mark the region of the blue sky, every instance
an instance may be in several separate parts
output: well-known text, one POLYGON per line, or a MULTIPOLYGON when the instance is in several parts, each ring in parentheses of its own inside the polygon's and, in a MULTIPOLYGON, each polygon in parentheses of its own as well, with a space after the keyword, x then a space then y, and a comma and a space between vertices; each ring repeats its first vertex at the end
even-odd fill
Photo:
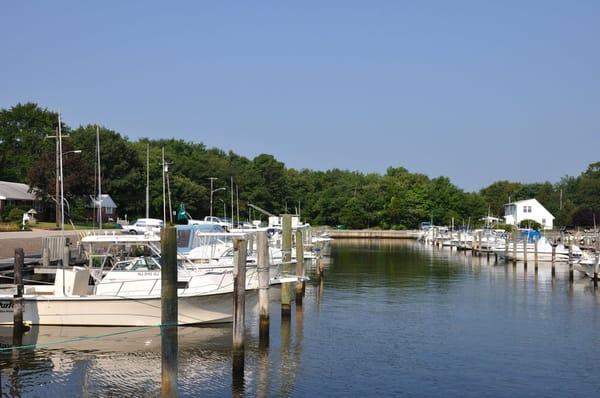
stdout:
POLYGON ((200 142, 251 157, 261 153, 271 153, 291 167, 319 169, 339 168, 382 173, 389 166, 400 166, 432 176, 445 175, 462 188, 475 191, 498 179, 557 182, 563 175, 578 175, 590 163, 600 160, 600 11, 599 1, 448 1, 186 2, 5 2, 0 13, 0 107, 7 107, 30 100, 62 113, 69 126, 99 122, 134 139, 141 137, 173 137, 200 142))

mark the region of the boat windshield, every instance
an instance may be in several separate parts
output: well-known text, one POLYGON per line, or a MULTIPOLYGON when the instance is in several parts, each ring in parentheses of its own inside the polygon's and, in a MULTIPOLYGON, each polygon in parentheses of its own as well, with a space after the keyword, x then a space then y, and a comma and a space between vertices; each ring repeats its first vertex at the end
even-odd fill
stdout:
POLYGON ((152 257, 138 257, 116 263, 112 270, 121 271, 156 271, 160 270, 160 265, 158 260, 152 257))

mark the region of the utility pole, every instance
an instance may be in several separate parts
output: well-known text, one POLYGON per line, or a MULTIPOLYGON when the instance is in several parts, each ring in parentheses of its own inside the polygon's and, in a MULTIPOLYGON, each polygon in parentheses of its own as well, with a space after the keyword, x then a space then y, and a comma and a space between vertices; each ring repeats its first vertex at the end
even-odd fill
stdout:
POLYGON ((60 114, 58 117, 58 126, 55 131, 55 135, 51 136, 46 136, 45 139, 55 139, 55 203, 55 219, 56 225, 58 228, 61 224, 61 208, 59 200, 60 184, 60 152, 61 152, 60 148, 61 146, 59 142, 59 132, 61 120, 60 121, 60 114))
POLYGON ((560 199, 559 210, 562 211, 563 205, 563 190, 561 187, 560 192, 560 199))

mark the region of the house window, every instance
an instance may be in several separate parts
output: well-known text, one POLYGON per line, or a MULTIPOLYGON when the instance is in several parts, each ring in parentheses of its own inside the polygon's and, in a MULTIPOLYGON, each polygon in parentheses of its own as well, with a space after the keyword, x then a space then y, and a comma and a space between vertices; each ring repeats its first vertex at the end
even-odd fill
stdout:
POLYGON ((546 225, 546 219, 544 218, 542 218, 542 225, 546 225))
POLYGON ((111 208, 105 208, 105 214, 110 215, 112 215, 113 211, 113 209, 111 208))

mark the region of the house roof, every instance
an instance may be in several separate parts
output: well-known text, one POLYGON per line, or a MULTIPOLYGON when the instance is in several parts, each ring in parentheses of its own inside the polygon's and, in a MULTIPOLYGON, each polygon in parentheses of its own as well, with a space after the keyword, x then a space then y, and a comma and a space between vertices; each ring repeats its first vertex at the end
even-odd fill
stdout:
POLYGON ((27 184, 3 181, 0 181, 0 200, 22 200, 33 201, 37 199, 33 193, 29 192, 30 188, 27 184))
MULTIPOLYGON (((104 208, 116 208, 118 207, 111 197, 107 194, 102 194, 101 197, 101 207, 104 208)), ((98 207, 99 201, 98 201, 96 196, 90 195, 89 198, 90 202, 88 207, 98 207)))
POLYGON ((545 212, 549 214, 552 219, 556 218, 535 198, 531 198, 531 199, 522 200, 509 203, 508 203, 503 206, 509 206, 513 205, 518 206, 516 205, 531 204, 535 204, 541 207, 545 212))

